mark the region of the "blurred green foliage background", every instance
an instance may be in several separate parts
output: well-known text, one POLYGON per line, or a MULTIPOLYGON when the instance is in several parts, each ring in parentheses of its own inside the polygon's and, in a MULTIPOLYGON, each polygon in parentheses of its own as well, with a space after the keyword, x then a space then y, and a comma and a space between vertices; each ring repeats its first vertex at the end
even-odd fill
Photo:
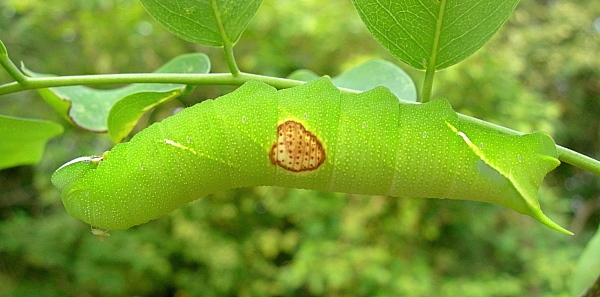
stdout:
MULTIPOLYGON (((549 229, 529 218, 502 207, 472 202, 361 196, 267 187, 223 191, 191 203, 164 218, 123 231, 116 231, 102 242, 90 234, 90 227, 68 216, 49 180, 54 169, 74 157, 101 153, 112 146, 106 135, 88 133, 69 126, 65 134, 49 142, 42 163, 0 171, 0 296, 492 296, 570 296, 570 276, 579 254, 600 223, 600 178, 564 164, 548 176, 540 193, 542 208, 553 219, 577 234, 573 238, 549 229)), ((558 143, 599 159, 600 151, 600 2, 593 0, 550 1, 523 0, 504 27, 482 50, 458 65, 437 74, 434 97, 447 97, 458 111, 523 131, 545 130, 553 135, 558 143)), ((63 75, 136 72, 150 72, 178 54, 202 51, 210 55, 214 72, 227 72, 221 50, 192 44, 176 38, 151 19, 137 0, 4 0, 0 2, 0 35, 12 59, 38 72, 63 75)), ((335 75, 370 58, 378 57, 397 62, 372 39, 348 0, 265 0, 235 49, 239 66, 244 71, 283 77, 300 68, 308 68, 321 75, 335 75)), ((0 97, 0 110, 3 114, 56 120, 67 126, 32 90, 0 97)), ((164 105, 148 116, 147 123, 164 117, 179 107, 219 96, 233 87, 201 87, 179 102, 164 105)), ((418 84, 423 74, 407 69, 418 84)), ((0 82, 10 82, 8 75, 0 70, 0 82)))

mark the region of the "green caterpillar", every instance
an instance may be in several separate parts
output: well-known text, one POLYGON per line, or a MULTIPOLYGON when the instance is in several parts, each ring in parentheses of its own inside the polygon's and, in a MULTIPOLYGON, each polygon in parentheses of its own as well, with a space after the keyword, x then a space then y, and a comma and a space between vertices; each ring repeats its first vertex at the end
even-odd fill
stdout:
POLYGON ((54 173, 53 182, 62 193, 63 203, 70 214, 96 227, 107 229, 123 229, 158 218, 195 199, 225 189, 269 185, 361 194, 473 200, 502 205, 528 215, 558 231, 570 233, 549 219, 541 212, 537 197, 537 190, 545 175, 559 164, 554 142, 547 134, 539 132, 522 136, 505 135, 460 120, 446 100, 437 100, 424 104, 400 104, 395 96, 382 86, 360 94, 343 94, 325 77, 300 86, 279 91, 263 83, 248 82, 235 91, 217 99, 205 101, 151 126, 136 135, 127 143, 119 144, 99 157, 83 157, 65 164, 54 173))

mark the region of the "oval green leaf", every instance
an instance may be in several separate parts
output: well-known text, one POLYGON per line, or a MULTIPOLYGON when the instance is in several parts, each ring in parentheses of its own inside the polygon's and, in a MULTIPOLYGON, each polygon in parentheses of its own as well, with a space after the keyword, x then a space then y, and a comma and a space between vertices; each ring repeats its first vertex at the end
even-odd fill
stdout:
POLYGON ((290 79, 307 82, 314 80, 319 78, 320 76, 313 71, 308 69, 299 69, 289 74, 287 78, 290 79))
MULTIPOLYGON (((372 59, 354 67, 332 78, 333 84, 338 87, 359 91, 367 91, 379 86, 383 86, 387 88, 400 100, 415 102, 417 98, 417 93, 415 85, 411 77, 400 67, 388 61, 380 59, 372 59)), ((310 70, 304 69, 300 69, 290 74, 287 78, 307 82, 319 78, 317 74, 310 70)))
POLYGON ((366 26, 380 44, 400 60, 417 69, 423 70, 432 65, 435 70, 443 69, 462 61, 483 46, 499 29, 507 19, 518 3, 518 0, 484 0, 474 1, 452 0, 405 0, 401 1, 361 0, 351 0, 366 26))
POLYGON ((109 134, 114 143, 120 143, 131 131, 141 117, 148 111, 154 107, 162 103, 177 97, 181 94, 180 89, 168 92, 145 92, 135 93, 125 97, 118 101, 111 109, 108 118, 108 128, 109 134))
POLYGON ((60 125, 53 122, 31 119, 19 118, 0 115, 0 134, 3 138, 0 142, 0 170, 3 169, 23 165, 29 165, 37 163, 41 159, 46 142, 51 138, 62 133, 63 129, 60 125))
POLYGON ((347 88, 362 91, 366 91, 374 88, 377 86, 385 86, 397 97, 402 100, 415 102, 417 98, 417 93, 415 85, 411 77, 406 72, 396 65, 388 61, 377 59, 373 59, 350 69, 331 79, 333 84, 339 87, 347 88))
MULTIPOLYGON (((140 84, 133 84, 120 88, 105 90, 96 89, 83 86, 71 86, 42 89, 37 90, 44 100, 63 116, 71 121, 76 125, 84 129, 95 132, 107 132, 107 120, 109 112, 115 103, 123 98, 133 94, 142 92, 151 93, 158 93, 162 94, 170 99, 174 98, 170 92, 177 90, 180 93, 187 86, 180 84, 138 83, 140 84)), ((181 55, 171 60, 154 72, 157 73, 207 74, 210 69, 210 61, 207 55, 198 53, 181 55)), ((46 74, 40 74, 24 69, 25 74, 35 77, 51 76, 46 74)))
POLYGON ((167 1, 157 0, 140 0, 151 16, 172 33, 186 40, 196 43, 209 46, 223 46, 226 44, 234 44, 239 38, 249 22, 256 12, 261 4, 262 0, 187 0, 178 1, 172 0, 167 1))

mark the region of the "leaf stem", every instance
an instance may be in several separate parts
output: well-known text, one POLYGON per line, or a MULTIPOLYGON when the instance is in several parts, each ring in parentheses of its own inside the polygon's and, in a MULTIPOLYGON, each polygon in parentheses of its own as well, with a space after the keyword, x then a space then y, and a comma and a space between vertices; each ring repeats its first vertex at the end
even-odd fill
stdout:
POLYGON ((441 37, 442 26, 445 10, 446 0, 440 0, 440 5, 436 22, 436 27, 432 45, 431 52, 429 59, 426 63, 425 67, 426 71, 422 89, 422 93, 421 102, 425 103, 431 101, 431 96, 433 85, 433 80, 437 67, 437 56, 439 45, 439 41, 441 37))
POLYGON ((221 16, 218 5, 216 0, 211 0, 211 5, 219 30, 220 35, 223 42, 223 46, 225 57, 229 70, 234 77, 237 77, 241 73, 238 67, 234 57, 233 48, 234 44, 229 37, 226 32, 222 21, 221 16))
POLYGON ((28 79, 9 58, 8 55, 0 55, 0 64, 7 72, 12 78, 16 80, 17 83, 22 84, 27 84, 28 79))
POLYGON ((422 91, 422 96, 420 102, 425 103, 430 101, 431 100, 431 96, 433 85, 433 79, 435 74, 435 70, 434 67, 430 68, 429 63, 426 69, 425 77, 423 82, 422 91))
POLYGON ((234 55, 233 51, 233 47, 230 43, 226 43, 224 46, 225 59, 227 63, 229 70, 234 77, 238 76, 241 73, 237 65, 234 55))

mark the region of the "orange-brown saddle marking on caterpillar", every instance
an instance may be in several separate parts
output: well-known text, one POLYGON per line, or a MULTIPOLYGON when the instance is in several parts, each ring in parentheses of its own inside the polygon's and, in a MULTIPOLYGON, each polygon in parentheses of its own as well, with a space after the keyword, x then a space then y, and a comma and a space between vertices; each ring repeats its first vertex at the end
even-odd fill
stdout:
POLYGON ((278 137, 277 142, 273 144, 270 154, 270 159, 272 163, 292 172, 299 172, 316 170, 326 160, 326 154, 321 142, 316 136, 306 129, 301 123, 289 120, 278 126, 277 133, 278 137))

